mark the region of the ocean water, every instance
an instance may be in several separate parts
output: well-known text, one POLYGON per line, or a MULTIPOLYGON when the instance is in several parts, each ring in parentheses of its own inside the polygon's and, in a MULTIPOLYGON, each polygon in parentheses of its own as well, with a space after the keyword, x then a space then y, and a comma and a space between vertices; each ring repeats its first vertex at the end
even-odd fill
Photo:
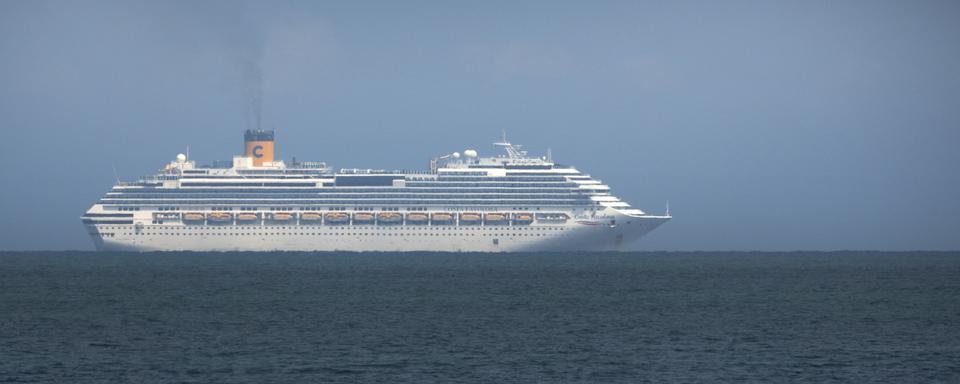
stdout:
POLYGON ((301 253, 131 254, 50 252, 0 254, 0 382, 270 383, 439 382, 501 383, 506 382, 592 383, 599 382, 872 382, 960 382, 960 253, 661 253, 583 254, 312 254, 301 253))

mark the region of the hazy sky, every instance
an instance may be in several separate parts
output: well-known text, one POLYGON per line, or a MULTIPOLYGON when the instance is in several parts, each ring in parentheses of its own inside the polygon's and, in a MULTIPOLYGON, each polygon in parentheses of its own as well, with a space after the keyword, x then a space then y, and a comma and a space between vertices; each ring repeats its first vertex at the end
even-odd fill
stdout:
POLYGON ((637 243, 636 250, 960 249, 960 1, 764 1, 640 2, 561 1, 303 2, 61 2, 0 0, 0 128, 3 133, 0 244, 1 249, 93 249, 78 217, 115 182, 113 166, 124 181, 153 172, 189 146, 192 159, 204 163, 241 153, 242 130, 253 125, 251 100, 261 95, 263 127, 276 129, 280 157, 326 161, 337 168, 426 168, 430 156, 473 147, 488 155, 501 130, 536 154, 551 147, 556 161, 574 165, 609 184, 616 195, 647 212, 660 213, 669 199, 674 219, 637 243))

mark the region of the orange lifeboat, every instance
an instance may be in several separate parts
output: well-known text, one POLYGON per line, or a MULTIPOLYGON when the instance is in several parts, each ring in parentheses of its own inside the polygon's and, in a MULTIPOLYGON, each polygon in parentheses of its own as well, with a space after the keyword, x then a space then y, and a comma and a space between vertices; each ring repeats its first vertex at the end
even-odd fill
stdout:
POLYGON ((524 225, 531 224, 533 221, 533 215, 528 213, 516 213, 518 214, 514 214, 513 223, 519 225, 524 225))
POLYGON ((368 224, 373 223, 374 219, 374 215, 372 213, 358 212, 353 214, 353 220, 354 224, 368 224))
POLYGON ((481 215, 478 213, 460 213, 460 225, 479 225, 481 221, 481 215))
POLYGON ((275 213, 271 215, 271 219, 274 221, 282 222, 286 221, 289 221, 293 219, 293 214, 289 213, 275 213))
POLYGON ((431 220, 434 225, 452 225, 454 222, 454 218, 453 214, 444 212, 440 212, 431 214, 431 220))
POLYGON ((258 220, 258 215, 254 213, 239 213, 237 216, 237 221, 240 222, 249 224, 251 222, 258 220))
POLYGON ((184 213, 183 218, 183 220, 188 221, 203 221, 205 216, 201 213, 191 212, 187 212, 189 213, 184 213))
POLYGON ((301 213, 300 218, 303 221, 317 221, 321 220, 322 216, 320 213, 312 212, 303 212, 305 213, 301 213))
POLYGON ((396 224, 402 222, 402 218, 401 214, 393 212, 381 212, 377 214, 377 219, 379 223, 384 224, 396 224))
POLYGON ((407 213, 407 224, 414 225, 424 225, 428 223, 428 215, 425 213, 413 212, 415 213, 407 213))
POLYGON ((485 224, 490 225, 504 225, 508 223, 507 219, 507 215, 503 213, 488 213, 484 215, 484 220, 485 224))
POLYGON ((224 223, 232 220, 233 216, 232 214, 223 212, 212 212, 207 215, 208 220, 212 222, 220 223, 224 223))
POLYGON ((348 223, 350 218, 349 215, 343 212, 327 212, 324 216, 326 223, 333 225, 344 224, 348 223))

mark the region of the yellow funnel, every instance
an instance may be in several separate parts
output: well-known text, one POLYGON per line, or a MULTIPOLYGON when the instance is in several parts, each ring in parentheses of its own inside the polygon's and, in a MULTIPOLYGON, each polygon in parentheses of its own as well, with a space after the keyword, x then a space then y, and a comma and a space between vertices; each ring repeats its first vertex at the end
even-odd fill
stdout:
POLYGON ((274 131, 270 130, 246 130, 244 135, 245 147, 245 156, 253 159, 253 166, 260 166, 265 162, 274 162, 274 131))

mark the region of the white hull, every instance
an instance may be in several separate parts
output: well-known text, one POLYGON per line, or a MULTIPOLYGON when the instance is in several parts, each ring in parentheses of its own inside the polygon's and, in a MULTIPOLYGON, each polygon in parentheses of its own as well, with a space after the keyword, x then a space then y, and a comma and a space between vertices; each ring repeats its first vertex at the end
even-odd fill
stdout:
POLYGON ((359 225, 299 225, 281 226, 205 225, 201 226, 169 225, 110 225, 88 224, 87 228, 98 250, 107 251, 351 251, 398 252, 421 251, 462 252, 590 251, 618 251, 668 220, 668 216, 621 216, 616 217, 614 226, 607 223, 585 224, 571 220, 564 224, 539 224, 516 226, 411 226, 359 225))
POLYGON ((119 182, 81 217, 98 250, 113 251, 365 251, 511 252, 534 251, 618 251, 672 217, 649 215, 610 194, 610 187, 572 167, 554 164, 551 156, 530 157, 518 146, 504 140, 494 144, 506 150, 506 156, 480 157, 473 149, 432 158, 429 172, 344 169, 336 173, 324 163, 311 162, 286 164, 273 159, 273 131, 249 130, 244 132, 245 156, 235 156, 230 166, 198 166, 181 153, 156 174, 131 183, 119 182))

